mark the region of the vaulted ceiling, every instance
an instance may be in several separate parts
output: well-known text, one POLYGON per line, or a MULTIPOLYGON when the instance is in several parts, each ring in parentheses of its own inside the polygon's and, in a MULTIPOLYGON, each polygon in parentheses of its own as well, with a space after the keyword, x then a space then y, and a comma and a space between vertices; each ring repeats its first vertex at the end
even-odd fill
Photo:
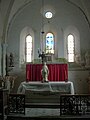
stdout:
MULTIPOLYGON (((8 5, 9 8, 7 9, 10 9, 9 20, 17 13, 21 10, 26 6, 32 2, 34 1, 32 0, 8 0, 6 1, 10 1, 8 5)), ((81 9, 81 10, 85 12, 86 15, 90 22, 90 0, 65 0, 67 1, 74 5, 75 5, 81 9)), ((37 0, 40 1, 42 0, 37 0)), ((3 0, 5 1, 7 0, 3 0)), ((44 1, 45 0, 43 0, 43 1, 44 1)), ((58 1, 59 0, 57 0, 57 1, 58 1)))
MULTIPOLYGON (((5 39, 5 35, 6 35, 7 28, 14 17, 16 15, 24 9, 27 5, 32 3, 34 0, 0 0, 0 30, 1 28, 0 33, 0 37, 2 37, 2 39, 5 39)), ((86 17, 86 18, 90 25, 90 0, 64 0, 70 3, 71 4, 72 4, 80 9, 86 17)), ((38 0, 38 2, 42 1, 43 0, 38 0)), ((56 0, 57 2, 59 1, 57 0, 56 0)), ((52 1, 54 0, 50 0, 52 1)))

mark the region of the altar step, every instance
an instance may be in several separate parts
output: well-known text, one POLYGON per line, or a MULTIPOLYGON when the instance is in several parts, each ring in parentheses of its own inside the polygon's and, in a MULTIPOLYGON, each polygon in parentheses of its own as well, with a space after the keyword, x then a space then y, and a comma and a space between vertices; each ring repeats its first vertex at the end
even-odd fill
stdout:
POLYGON ((80 120, 84 119, 88 120, 86 119, 90 120, 90 115, 74 116, 62 116, 64 117, 58 116, 59 117, 55 116, 47 116, 43 117, 45 116, 39 117, 33 117, 21 115, 8 115, 6 120, 39 120, 37 119, 42 120, 40 119, 45 120, 77 120, 75 119, 80 120))
POLYGON ((25 103, 25 108, 53 108, 51 109, 55 108, 53 109, 57 108, 56 109, 60 108, 60 103, 25 103))

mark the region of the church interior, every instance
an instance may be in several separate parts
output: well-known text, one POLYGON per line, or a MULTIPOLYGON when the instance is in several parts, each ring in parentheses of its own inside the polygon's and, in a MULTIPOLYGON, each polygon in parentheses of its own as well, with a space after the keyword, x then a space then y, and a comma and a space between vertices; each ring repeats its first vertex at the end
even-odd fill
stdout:
POLYGON ((90 0, 0 0, 0 107, 0 120, 24 120, 49 119, 70 119, 68 120, 77 119, 90 119, 90 0))

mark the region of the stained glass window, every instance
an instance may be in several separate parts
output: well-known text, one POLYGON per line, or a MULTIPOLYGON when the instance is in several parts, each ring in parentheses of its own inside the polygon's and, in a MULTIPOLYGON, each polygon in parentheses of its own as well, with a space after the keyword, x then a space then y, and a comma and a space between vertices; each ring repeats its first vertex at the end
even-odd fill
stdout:
POLYGON ((26 62, 31 62, 32 49, 32 38, 29 34, 26 38, 26 62))
POLYGON ((68 40, 67 38, 68 46, 68 62, 74 62, 74 36, 70 34, 69 36, 68 34, 68 40))
POLYGON ((50 53, 54 54, 54 35, 51 33, 47 33, 46 36, 46 53, 50 53))

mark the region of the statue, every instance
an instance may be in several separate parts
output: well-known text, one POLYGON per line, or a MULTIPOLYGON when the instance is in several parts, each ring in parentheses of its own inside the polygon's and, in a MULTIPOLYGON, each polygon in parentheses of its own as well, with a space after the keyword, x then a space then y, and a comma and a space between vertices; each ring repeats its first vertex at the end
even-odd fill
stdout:
POLYGON ((7 54, 6 55, 6 75, 9 75, 9 71, 8 73, 9 69, 8 71, 9 63, 9 58, 7 54))
POLYGON ((46 64, 46 62, 44 62, 41 72, 43 78, 43 82, 48 82, 48 78, 49 70, 46 64))
POLYGON ((11 52, 9 58, 10 60, 9 67, 14 67, 14 64, 13 66, 14 62, 14 58, 12 53, 11 52))
POLYGON ((90 57, 89 52, 86 52, 85 56, 85 60, 86 64, 85 66, 87 67, 90 66, 90 57))

